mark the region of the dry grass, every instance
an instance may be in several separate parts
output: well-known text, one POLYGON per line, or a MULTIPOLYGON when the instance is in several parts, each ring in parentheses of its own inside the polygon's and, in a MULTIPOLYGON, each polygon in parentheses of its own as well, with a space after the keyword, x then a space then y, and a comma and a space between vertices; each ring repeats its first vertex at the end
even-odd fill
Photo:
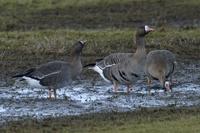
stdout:
MULTIPOLYGON (((88 40, 87 45, 84 49, 83 54, 83 64, 93 62, 96 58, 100 58, 111 53, 118 52, 134 52, 136 47, 135 46, 134 38, 135 30, 133 29, 106 29, 102 30, 81 30, 83 31, 75 30, 47 30, 27 32, 0 32, 0 50, 2 51, 0 55, 0 60, 2 65, 0 66, 1 70, 6 70, 2 72, 2 79, 5 77, 9 77, 14 74, 29 67, 49 61, 54 60, 64 60, 69 53, 70 49, 74 42, 78 40, 88 40)), ((200 43, 200 29, 183 30, 173 29, 164 29, 157 28, 157 31, 153 33, 148 35, 146 39, 147 45, 147 51, 158 49, 168 49, 175 53, 178 57, 185 58, 194 58, 199 59, 200 43)))
MULTIPOLYGON (((164 0, 83 0, 0 0, 0 71, 1 69, 0 80, 9 80, 5 83, 11 83, 10 76, 29 67, 49 61, 57 59, 64 60, 74 42, 78 40, 88 40, 88 44, 83 53, 83 63, 92 62, 95 58, 99 58, 114 52, 132 52, 135 50, 134 35, 134 27, 144 24, 154 25, 157 31, 151 34, 147 38, 147 50, 160 49, 168 49, 175 53, 178 58, 200 58, 200 34, 199 23, 200 0, 175 0, 177 1, 164 0)), ((125 113, 118 113, 100 114, 86 115, 78 117, 65 117, 65 118, 45 120, 41 122, 33 120, 29 120, 12 123, 7 127, 0 130, 0 132, 12 133, 31 132, 92 132, 108 132, 112 133, 121 132, 138 132, 142 133, 146 132, 153 133, 165 132, 172 133, 199 133, 200 113, 199 109, 182 109, 180 110, 171 109, 167 110, 156 110, 125 113)))
POLYGON ((198 0, 194 0, 190 1, 186 0, 177 0, 172 2, 168 0, 122 0, 124 1, 116 0, 52 0, 0 0, 0 30, 6 31, 21 30, 29 30, 52 29, 64 28, 73 29, 97 29, 114 27, 115 28, 126 28, 135 27, 138 25, 146 24, 147 23, 151 25, 161 26, 196 27, 200 24, 199 19, 200 16, 198 12, 200 11, 199 7, 200 3, 198 0))

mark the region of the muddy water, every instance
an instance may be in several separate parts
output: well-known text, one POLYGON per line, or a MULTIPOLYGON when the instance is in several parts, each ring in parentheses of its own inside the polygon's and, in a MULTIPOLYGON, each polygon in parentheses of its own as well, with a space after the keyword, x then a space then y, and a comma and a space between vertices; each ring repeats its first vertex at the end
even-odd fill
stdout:
POLYGON ((151 95, 149 95, 144 81, 140 80, 134 85, 133 89, 130 94, 125 94, 126 90, 125 86, 120 86, 119 93, 113 93, 111 84, 106 83, 99 78, 95 81, 85 80, 76 81, 70 86, 63 88, 57 89, 58 96, 57 100, 51 100, 47 99, 48 95, 48 91, 44 89, 36 88, 31 88, 25 83, 16 81, 15 85, 8 87, 0 87, 0 122, 1 124, 11 120, 17 120, 27 118, 34 118, 41 119, 49 117, 56 117, 68 115, 77 115, 81 114, 98 112, 119 111, 133 111, 136 109, 143 107, 160 107, 173 106, 177 107, 184 106, 200 106, 200 61, 186 61, 188 60, 179 62, 175 76, 176 82, 173 86, 173 92, 165 92, 160 87, 158 82, 154 81, 152 85, 151 95))

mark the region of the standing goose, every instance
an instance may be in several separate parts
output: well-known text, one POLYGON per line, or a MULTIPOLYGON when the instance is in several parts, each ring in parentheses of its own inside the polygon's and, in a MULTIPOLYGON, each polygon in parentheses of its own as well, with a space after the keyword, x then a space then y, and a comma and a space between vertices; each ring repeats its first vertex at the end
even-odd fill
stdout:
POLYGON ((82 70, 81 57, 82 50, 84 46, 86 41, 78 41, 73 45, 71 54, 70 58, 66 61, 54 61, 43 64, 33 68, 31 68, 25 71, 24 73, 13 76, 13 78, 22 77, 22 79, 26 80, 27 82, 30 86, 39 87, 47 87, 49 91, 49 98, 51 98, 51 93, 53 90, 55 99, 56 97, 56 89, 62 87, 66 86, 68 84, 80 74, 82 70))
POLYGON ((143 72, 144 67, 145 63, 146 55, 145 44, 144 37, 150 32, 154 30, 155 29, 148 27, 150 26, 144 25, 146 26, 140 27, 138 28, 136 32, 136 42, 137 48, 135 53, 114 53, 110 55, 105 57, 101 60, 96 62, 96 63, 86 65, 86 66, 83 67, 89 67, 89 69, 92 69, 100 74, 100 75, 105 81, 110 82, 114 85, 114 90, 116 93, 119 84, 122 84, 127 85, 127 91, 128 93, 133 82, 134 82, 140 77, 143 72))
MULTIPOLYGON (((164 88, 168 91, 171 91, 172 76, 175 68, 176 62, 175 55, 171 52, 167 50, 155 50, 148 53, 145 66, 145 72, 147 76, 148 87, 149 85, 150 87, 151 80, 154 79, 159 80, 163 88, 164 88), (169 77, 169 82, 168 80, 169 77)), ((150 93, 150 88, 149 91, 150 93)))

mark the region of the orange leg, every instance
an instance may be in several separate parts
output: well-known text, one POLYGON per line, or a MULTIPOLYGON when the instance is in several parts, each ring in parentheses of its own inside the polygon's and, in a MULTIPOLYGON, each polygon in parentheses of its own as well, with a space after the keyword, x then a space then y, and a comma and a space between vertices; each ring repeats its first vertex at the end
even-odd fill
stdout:
POLYGON ((118 85, 115 81, 113 84, 115 85, 113 87, 114 89, 115 94, 118 90, 118 85))
POLYGON ((48 89, 49 99, 53 98, 52 97, 51 91, 52 93, 51 88, 48 89))
POLYGON ((151 89, 150 91, 151 80, 148 76, 147 79, 147 83, 148 91, 149 95, 150 93, 151 89))
POLYGON ((147 85, 150 86, 151 82, 151 80, 148 76, 147 78, 147 85))
POLYGON ((54 98, 56 99, 57 98, 56 89, 53 89, 54 93, 54 98))

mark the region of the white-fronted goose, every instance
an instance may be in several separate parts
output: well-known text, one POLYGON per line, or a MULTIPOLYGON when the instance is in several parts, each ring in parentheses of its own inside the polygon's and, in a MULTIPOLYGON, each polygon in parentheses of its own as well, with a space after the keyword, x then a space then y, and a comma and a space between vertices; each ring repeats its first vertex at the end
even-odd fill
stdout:
POLYGON ((144 68, 146 56, 145 44, 144 37, 150 32, 155 30, 146 25, 142 27, 139 27, 136 32, 136 42, 137 48, 135 53, 114 53, 110 55, 105 57, 101 60, 96 62, 96 63, 86 65, 85 67, 89 67, 89 69, 92 69, 100 74, 100 75, 105 81, 110 82, 114 85, 114 90, 116 93, 118 86, 118 84, 122 84, 127 85, 127 92, 131 91, 130 90, 131 85, 140 77, 144 71, 144 68))
POLYGON ((66 61, 55 61, 49 62, 33 68, 29 69, 26 71, 24 73, 13 76, 13 78, 22 77, 22 79, 26 80, 29 85, 36 87, 47 87, 49 90, 49 98, 51 98, 51 93, 53 89, 55 99, 56 97, 56 89, 67 85, 80 74, 82 70, 81 57, 82 50, 85 44, 85 41, 78 41, 73 45, 71 54, 70 58, 66 61))
MULTIPOLYGON (((171 86, 170 88, 172 81, 172 76, 175 68, 176 62, 175 55, 171 52, 167 50, 156 50, 149 52, 147 56, 145 68, 145 72, 147 76, 148 87, 150 84, 152 79, 156 79, 159 80, 163 88, 164 88, 169 91, 171 91, 171 86), (169 81, 168 79, 169 77, 169 81)), ((150 88, 149 91, 150 93, 150 88)))

